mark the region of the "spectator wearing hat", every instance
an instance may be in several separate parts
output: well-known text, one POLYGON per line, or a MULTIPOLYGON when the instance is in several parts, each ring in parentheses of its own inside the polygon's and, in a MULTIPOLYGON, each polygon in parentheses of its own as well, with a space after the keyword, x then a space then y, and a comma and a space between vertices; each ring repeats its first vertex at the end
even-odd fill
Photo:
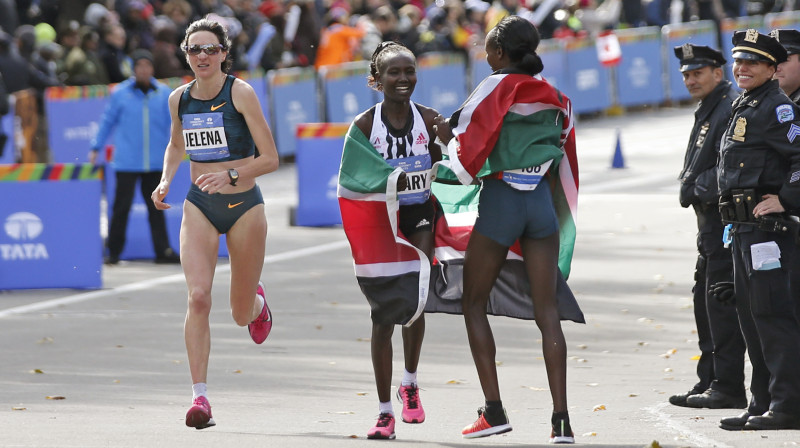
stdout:
POLYGON ((701 355, 697 367, 698 381, 688 393, 670 396, 669 402, 674 405, 698 408, 745 408, 747 403, 744 385, 744 360, 745 346, 735 307, 718 302, 708 294, 708 286, 725 281, 732 289, 733 263, 730 249, 724 246, 720 237, 723 227, 718 207, 719 196, 716 161, 719 155, 720 141, 731 113, 731 104, 738 95, 731 82, 724 79, 723 68, 726 61, 720 51, 707 47, 688 43, 674 48, 674 54, 679 60, 685 86, 692 97, 699 102, 694 114, 695 118, 684 160, 684 166, 679 176, 680 184, 679 200, 682 207, 694 209, 698 227, 697 243, 698 255, 694 277, 693 297, 695 318, 701 355))
POLYGON ((91 144, 90 163, 96 163, 98 153, 110 135, 114 132, 114 153, 111 164, 116 174, 116 190, 106 246, 108 253, 105 259, 106 264, 117 264, 124 248, 129 214, 133 200, 136 183, 140 182, 140 190, 148 209, 149 222, 156 263, 179 263, 179 257, 169 245, 164 213, 154 206, 150 194, 160 183, 165 150, 169 141, 171 120, 168 106, 169 88, 154 79, 153 57, 148 50, 139 49, 131 54, 134 66, 134 76, 119 84, 115 89, 103 114, 98 132, 91 144))
POLYGON ((732 117, 722 138, 718 170, 721 214, 733 255, 736 307, 752 367, 750 390, 752 397, 747 410, 738 416, 722 419, 719 426, 729 430, 757 430, 800 429, 800 355, 800 326, 795 313, 796 301, 790 295, 790 268, 797 253, 795 224, 788 215, 800 212, 800 109, 784 93, 773 78, 778 66, 787 61, 787 50, 773 37, 751 29, 735 32, 732 39, 733 79, 744 92, 733 102, 732 117))

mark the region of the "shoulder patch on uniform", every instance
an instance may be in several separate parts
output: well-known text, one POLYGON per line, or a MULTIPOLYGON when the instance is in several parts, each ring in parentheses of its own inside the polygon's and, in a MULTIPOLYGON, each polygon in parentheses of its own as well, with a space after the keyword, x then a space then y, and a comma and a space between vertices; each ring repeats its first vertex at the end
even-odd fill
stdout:
POLYGON ((775 110, 778 122, 783 123, 794 120, 794 112, 793 107, 789 104, 782 104, 777 106, 775 110))

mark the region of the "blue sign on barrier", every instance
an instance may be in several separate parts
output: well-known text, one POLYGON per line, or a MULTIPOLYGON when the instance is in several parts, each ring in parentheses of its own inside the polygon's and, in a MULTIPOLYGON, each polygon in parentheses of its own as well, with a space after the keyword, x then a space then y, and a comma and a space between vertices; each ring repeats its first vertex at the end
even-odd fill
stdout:
POLYGON ((338 171, 342 155, 344 137, 349 126, 348 124, 323 123, 300 124, 297 129, 297 152, 296 159, 298 178, 298 204, 295 217, 295 224, 301 226, 329 226, 341 224, 341 215, 339 210, 337 194, 338 180, 338 171))
POLYGON ((423 54, 417 58, 417 67, 418 81, 412 98, 416 102, 435 109, 444 116, 449 116, 459 108, 466 98, 466 77, 464 68, 465 62, 461 55, 440 53, 423 54))
POLYGON ((0 233, 0 289, 63 288, 102 288, 102 241, 99 230, 101 179, 81 180, 43 180, 28 181, 0 181, 0 219, 3 229, 0 233))
POLYGON ((377 102, 379 96, 376 91, 367 86, 367 77, 370 63, 366 61, 359 61, 329 66, 325 66, 320 69, 319 74, 321 85, 321 90, 325 99, 325 106, 324 117, 326 122, 352 122, 358 114, 371 107, 377 102))
MULTIPOLYGON (((563 41, 554 39, 548 39, 540 42, 537 52, 542 60, 544 68, 541 74, 550 84, 559 89, 566 85, 568 75, 566 54, 563 41)), ((574 104, 576 99, 570 98, 574 104)))
POLYGON ((248 83, 252 87, 254 92, 259 100, 263 115, 268 123, 270 123, 270 112, 269 107, 270 101, 267 89, 267 82, 262 71, 258 71, 250 73, 248 72, 242 73, 237 73, 237 76, 248 83))
POLYGON ((279 156, 295 155, 295 128, 299 123, 319 122, 318 104, 315 74, 313 68, 289 68, 276 70, 268 72, 268 80, 269 92, 272 102, 274 122, 272 129, 275 139, 279 156))
POLYGON ((49 132, 49 140, 52 156, 52 160, 56 163, 81 163, 88 162, 91 141, 98 130, 101 117, 109 97, 105 96, 71 98, 67 99, 53 98, 47 94, 46 104, 49 132))
POLYGON ((491 68, 486 60, 486 54, 483 47, 474 47, 470 52, 469 56, 470 58, 470 84, 471 89, 475 89, 485 78, 492 74, 491 68))
POLYGON ((600 111, 612 106, 609 69, 602 66, 598 59, 594 39, 574 39, 567 41, 566 65, 570 74, 563 85, 559 87, 572 101, 575 113, 583 113, 600 111))
POLYGON ((0 118, 0 124, 2 131, 0 134, 5 134, 7 138, 5 145, 0 150, 0 164, 10 164, 15 162, 14 130, 14 112, 12 107, 8 114, 5 115, 0 118))
POLYGON ((622 59, 616 69, 617 103, 623 106, 632 106, 650 104, 659 104, 664 101, 665 97, 662 79, 663 67, 661 53, 661 39, 660 27, 643 27, 616 31, 622 54, 622 59))
MULTIPOLYGON (((128 224, 126 230, 126 241, 120 260, 154 259, 156 255, 152 244, 147 207, 137 185, 137 189, 134 195, 133 203, 128 218, 128 224)), ((170 246, 179 253, 180 241, 180 230, 182 219, 184 200, 189 190, 190 184, 189 162, 184 160, 179 167, 170 186, 166 201, 172 207, 164 211, 168 236, 170 246)), ((112 167, 107 164, 105 178, 108 222, 110 223, 112 214, 116 188, 116 174, 112 167)), ((225 235, 221 235, 218 256, 223 257, 228 257, 225 235)))

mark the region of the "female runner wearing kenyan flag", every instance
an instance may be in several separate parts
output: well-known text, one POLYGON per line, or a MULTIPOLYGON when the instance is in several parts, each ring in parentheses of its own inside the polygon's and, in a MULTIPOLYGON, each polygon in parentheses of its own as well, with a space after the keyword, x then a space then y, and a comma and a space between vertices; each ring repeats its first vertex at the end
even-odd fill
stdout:
MULTIPOLYGON (((438 114, 435 110, 413 103, 410 99, 417 81, 415 57, 409 49, 397 42, 383 42, 373 53, 368 80, 369 86, 383 93, 383 101, 356 117, 346 140, 340 178, 349 180, 343 187, 355 185, 382 184, 373 192, 385 194, 389 174, 400 168, 402 172, 397 179, 397 200, 399 212, 394 233, 389 232, 390 242, 384 247, 379 224, 377 233, 365 230, 364 219, 357 218, 359 228, 353 233, 349 232, 351 220, 350 206, 342 204, 343 219, 354 256, 359 283, 370 304, 372 322, 371 353, 379 401, 379 415, 377 424, 367 432, 370 439, 395 439, 395 421, 391 398, 392 366, 393 351, 391 338, 396 324, 404 324, 402 331, 405 370, 397 395, 403 404, 402 420, 407 423, 422 423, 425 418, 417 385, 417 369, 425 328, 424 314, 424 300, 418 303, 417 273, 380 272, 378 279, 369 276, 379 268, 369 268, 375 260, 362 257, 364 245, 371 247, 365 250, 381 260, 377 265, 405 267, 414 262, 387 259, 400 252, 394 245, 395 236, 417 249, 407 248, 420 254, 418 263, 430 265, 433 255, 433 235, 434 207, 430 193, 430 166, 441 159, 441 148, 434 142, 433 121, 438 114)), ((389 224, 386 205, 377 214, 382 213, 385 223, 389 224)), ((348 189, 350 202, 361 202, 348 189)), ((387 201, 396 204, 392 193, 386 193, 387 201)), ((420 282, 426 290, 427 283, 424 276, 420 282)))
POLYGON ((556 287, 559 269, 567 278, 574 239, 574 207, 577 201, 577 163, 574 152, 574 134, 570 100, 539 76, 544 66, 536 51, 540 38, 532 23, 517 16, 509 16, 498 23, 487 35, 485 44, 487 59, 494 73, 481 83, 457 112, 447 121, 440 116, 436 118, 436 131, 440 139, 448 144, 449 166, 463 184, 481 181, 478 215, 467 246, 464 264, 462 305, 470 346, 487 404, 478 411, 479 419, 461 431, 464 438, 482 437, 510 431, 511 427, 501 401, 495 361, 496 347, 487 316, 487 302, 510 247, 519 241, 531 291, 535 320, 542 334, 542 347, 554 408, 550 441, 554 443, 575 443, 567 411, 566 380, 566 347, 556 299, 556 287))

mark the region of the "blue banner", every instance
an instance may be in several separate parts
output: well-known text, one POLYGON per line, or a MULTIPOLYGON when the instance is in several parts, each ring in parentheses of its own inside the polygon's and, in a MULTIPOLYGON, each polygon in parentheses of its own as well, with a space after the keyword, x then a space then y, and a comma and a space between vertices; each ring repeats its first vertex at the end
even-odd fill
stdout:
MULTIPOLYGON (((666 96, 673 101, 692 99, 683 82, 683 76, 680 70, 680 62, 674 52, 674 47, 689 43, 707 46, 718 50, 716 31, 716 27, 713 21, 704 21, 692 22, 667 25, 662 28, 662 39, 666 55, 667 92, 666 96)), ((722 70, 729 77, 730 53, 722 53, 729 64, 722 70)))
POLYGON ((484 48, 482 47, 475 47, 471 50, 469 55, 470 59, 470 88, 474 90, 482 81, 492 73, 491 68, 486 60, 486 54, 484 48))
POLYGON ((455 54, 431 53, 422 55, 417 58, 417 69, 418 79, 412 99, 416 102, 434 109, 444 116, 449 116, 458 109, 466 99, 466 85, 465 62, 463 56, 455 54))
POLYGON ((315 74, 314 70, 310 68, 289 68, 270 71, 268 75, 269 94, 272 102, 274 122, 272 128, 278 151, 279 156, 294 155, 296 151, 295 144, 295 129, 298 124, 319 121, 319 113, 315 74))
MULTIPOLYGON (((539 46, 537 52, 542 60, 544 68, 541 74, 550 84, 559 89, 566 85, 568 76, 566 52, 563 41, 554 39, 550 39, 541 41, 539 46)), ((573 103, 577 103, 574 98, 570 97, 573 103)))
POLYGON ((370 63, 366 61, 360 61, 322 67, 319 72, 322 93, 324 98, 326 122, 338 122, 351 123, 358 114, 373 106, 379 99, 378 93, 367 85, 367 77, 370 63))
POLYGON ((344 140, 349 124, 329 124, 313 123, 298 126, 296 163, 298 178, 298 205, 295 216, 294 223, 299 226, 327 226, 338 225, 342 223, 337 199, 338 171, 342 155, 344 140))
POLYGON ((49 133, 49 143, 51 150, 53 163, 83 163, 88 162, 91 141, 98 131, 100 121, 109 97, 94 97, 96 98, 60 99, 53 100, 49 98, 45 100, 48 119, 49 133))
MULTIPOLYGON (((148 210, 140 191, 139 183, 137 185, 128 219, 128 224, 126 230, 126 242, 119 259, 127 260, 152 259, 156 257, 153 247, 148 217, 148 210)), ((189 161, 183 161, 179 167, 171 184, 165 201, 172 207, 164 211, 169 242, 170 246, 178 253, 180 249, 180 229, 182 220, 184 200, 190 188, 190 165, 189 161)), ((116 186, 116 174, 109 164, 105 166, 105 182, 107 206, 107 217, 110 224, 114 202, 116 186)), ((218 256, 223 257, 228 257, 225 235, 221 235, 218 256)))
POLYGON ((239 74, 239 76, 249 84, 253 88, 254 92, 259 100, 262 111, 267 123, 271 123, 271 118, 269 104, 270 106, 270 100, 267 89, 267 81, 263 74, 263 71, 256 71, 256 72, 239 74))
POLYGON ((84 180, 13 182, 0 182, 0 217, 3 229, 0 233, 0 289, 59 288, 102 288, 102 241, 99 229, 101 180, 84 180))
POLYGON ((612 105, 610 89, 610 80, 609 69, 602 66, 598 59, 594 39, 576 39, 567 42, 566 65, 568 69, 568 75, 563 85, 559 86, 559 90, 563 91, 572 101, 575 113, 597 112, 606 109, 612 105))
POLYGON ((622 54, 622 60, 616 68, 617 104, 622 106, 655 105, 662 103, 665 99, 664 87, 662 78, 663 68, 661 53, 661 33, 659 27, 643 27, 616 31, 622 54))

